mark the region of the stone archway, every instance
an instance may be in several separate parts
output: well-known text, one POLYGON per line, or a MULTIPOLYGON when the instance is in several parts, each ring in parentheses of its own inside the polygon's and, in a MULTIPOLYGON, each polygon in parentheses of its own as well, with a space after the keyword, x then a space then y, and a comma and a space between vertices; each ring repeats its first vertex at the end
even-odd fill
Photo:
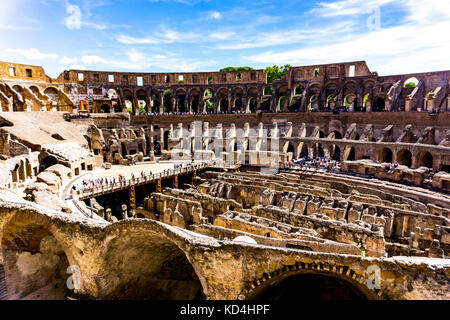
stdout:
POLYGON ((364 275, 357 274, 354 270, 347 266, 328 265, 327 263, 308 263, 298 262, 292 266, 286 266, 282 269, 269 273, 264 273, 262 277, 253 281, 250 285, 244 292, 243 297, 248 300, 279 300, 284 299, 300 301, 303 300, 373 300, 384 298, 382 290, 376 289, 371 289, 366 285, 372 282, 364 275))
MULTIPOLYGON (((127 299, 139 300, 143 299, 156 300, 201 300, 205 298, 202 284, 194 268, 185 252, 171 239, 167 236, 165 231, 150 230, 147 225, 147 229, 136 227, 140 230, 127 230, 123 228, 116 228, 117 234, 108 244, 104 262, 108 266, 103 269, 108 271, 101 275, 106 285, 99 293, 99 298, 116 300, 127 299)), ((145 223, 155 223, 146 221, 145 223)), ((124 221, 120 223, 128 223, 124 221)))
POLYGON ((7 299, 12 300, 24 299, 29 300, 63 300, 73 293, 73 288, 68 288, 67 281, 70 276, 68 269, 70 265, 78 265, 64 247, 59 238, 55 235, 49 218, 41 215, 36 215, 28 211, 14 214, 4 226, 0 233, 0 238, 3 260, 3 266, 5 275, 4 284, 6 288, 7 299))
POLYGON ((433 166, 433 157, 430 152, 425 151, 421 151, 417 157, 417 167, 425 167, 432 168, 433 166))
POLYGON ((397 154, 397 161, 400 165, 404 165, 408 167, 411 167, 412 161, 412 155, 410 151, 405 149, 401 149, 397 154))
POLYGON ((380 150, 379 157, 379 162, 384 163, 392 163, 393 158, 393 154, 390 148, 384 148, 380 150))

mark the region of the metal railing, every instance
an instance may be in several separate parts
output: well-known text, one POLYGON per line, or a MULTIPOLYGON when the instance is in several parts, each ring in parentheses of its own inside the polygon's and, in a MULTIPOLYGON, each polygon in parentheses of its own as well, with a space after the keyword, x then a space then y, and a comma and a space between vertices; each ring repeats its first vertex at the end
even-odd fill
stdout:
POLYGON ((169 169, 161 172, 132 179, 122 180, 115 183, 111 183, 105 184, 101 186, 92 188, 86 188, 75 191, 79 199, 84 199, 93 197, 107 193, 110 193, 130 188, 130 187, 142 185, 154 182, 161 179, 174 177, 183 174, 191 173, 198 170, 215 166, 208 163, 201 163, 182 168, 176 169, 169 169))

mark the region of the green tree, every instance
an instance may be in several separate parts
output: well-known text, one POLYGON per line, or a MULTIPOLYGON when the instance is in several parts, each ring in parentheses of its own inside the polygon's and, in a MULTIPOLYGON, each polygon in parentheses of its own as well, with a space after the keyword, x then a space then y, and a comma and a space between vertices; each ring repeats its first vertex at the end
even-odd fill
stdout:
POLYGON ((286 75, 288 71, 292 66, 288 64, 287 64, 284 66, 280 67, 275 65, 271 67, 267 67, 265 70, 267 77, 267 83, 271 83, 278 79, 280 79, 283 77, 282 76, 286 75))
POLYGON ((225 67, 227 68, 220 69, 220 72, 239 71, 247 71, 254 70, 253 68, 249 67, 225 67))
POLYGON ((214 110, 214 105, 212 101, 210 100, 206 100, 205 102, 206 108, 209 112, 210 111, 214 110))

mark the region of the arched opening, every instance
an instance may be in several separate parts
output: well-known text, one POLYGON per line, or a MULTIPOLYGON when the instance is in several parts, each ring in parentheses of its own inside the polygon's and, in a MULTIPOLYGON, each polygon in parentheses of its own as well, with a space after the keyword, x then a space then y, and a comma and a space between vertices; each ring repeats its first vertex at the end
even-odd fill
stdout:
POLYGON ((295 98, 293 99, 293 103, 288 107, 289 111, 300 111, 301 107, 301 103, 302 99, 300 96, 299 98, 295 98))
POLYGON ((318 157, 324 157, 324 151, 322 145, 323 144, 317 143, 316 146, 315 151, 315 155, 313 155, 317 158, 318 157))
POLYGON ((155 89, 154 88, 151 92, 151 107, 152 113, 158 114, 160 111, 161 100, 161 96, 159 91, 155 89))
POLYGON ((333 107, 335 104, 335 100, 333 96, 334 95, 328 95, 327 98, 326 106, 328 110, 334 109, 333 107))
POLYGON ((356 95, 354 94, 349 94, 345 96, 344 101, 345 108, 349 111, 354 111, 355 109, 356 95))
POLYGON ((405 88, 413 88, 417 87, 417 86, 419 82, 418 78, 412 77, 405 80, 404 85, 405 88))
POLYGON ((49 87, 44 90, 44 94, 48 96, 52 101, 57 102, 58 102, 58 90, 56 88, 52 87, 49 87))
POLYGON ((227 113, 228 111, 228 99, 224 98, 220 100, 220 111, 224 113, 227 113))
POLYGON ((372 111, 377 112, 381 112, 385 110, 385 99, 381 97, 377 97, 374 101, 374 105, 373 106, 372 111))
POLYGON ((239 87, 235 87, 232 91, 232 101, 233 99, 232 106, 232 111, 236 112, 240 112, 245 111, 243 107, 243 101, 242 103, 243 93, 244 93, 243 88, 239 87))
POLYGON ((163 108, 165 113, 171 112, 173 107, 173 102, 174 96, 171 90, 170 89, 166 89, 163 94, 163 99, 164 103, 163 108))
POLYGON ((267 96, 271 96, 272 95, 274 91, 273 87, 268 86, 264 88, 264 90, 263 94, 267 96))
POLYGON ((255 98, 251 98, 249 102, 249 109, 251 113, 255 113, 257 109, 257 99, 255 98))
POLYGON ((393 155, 391 149, 387 148, 383 148, 380 152, 379 158, 379 162, 384 163, 392 163, 393 155))
POLYGON ((56 164, 57 164, 57 160, 55 157, 51 156, 47 156, 40 162, 39 171, 41 172, 50 167, 56 164))
POLYGON ((108 104, 104 104, 102 105, 101 105, 100 109, 102 113, 110 113, 110 106, 108 104))
POLYGON ((340 146, 335 145, 331 145, 329 149, 329 153, 332 160, 339 161, 341 161, 341 154, 340 156, 341 151, 339 147, 340 146))
POLYGON ((134 111, 133 98, 133 93, 129 90, 125 89, 123 92, 124 103, 126 108, 126 111, 131 114, 134 114, 135 110, 134 111))
POLYGON ((199 110, 200 102, 200 92, 199 90, 195 88, 190 91, 191 101, 191 112, 196 113, 197 113, 201 110, 199 110))
POLYGON ((115 300, 124 299, 140 300, 144 299, 153 300, 201 300, 205 298, 200 281, 192 265, 188 260, 185 254, 180 248, 158 231, 143 231, 138 233, 129 234, 125 237, 117 237, 111 241, 105 259, 106 268, 103 270, 108 270, 103 276, 107 282, 109 277, 115 280, 116 286, 102 298, 115 300), (130 245, 135 249, 129 251, 130 245), (121 276, 117 282, 117 275, 121 276))
POLYGON ((355 149, 356 148, 352 147, 350 149, 346 160, 350 161, 354 161, 355 159, 355 149))
POLYGON ((316 99, 317 100, 315 95, 313 95, 310 97, 309 104, 309 108, 308 106, 309 111, 318 111, 317 107, 317 103, 316 99))
POLYGON ((141 89, 136 92, 136 94, 139 110, 139 114, 146 114, 148 110, 148 105, 149 105, 147 96, 147 92, 144 90, 141 89))
POLYGON ((163 141, 164 143, 164 150, 166 150, 167 152, 168 148, 169 136, 170 132, 167 130, 168 131, 164 131, 163 141))
POLYGON ((121 145, 121 150, 122 156, 124 159, 127 155, 128 154, 127 151, 126 143, 124 142, 122 142, 121 145))
POLYGON ((434 90, 430 90, 426 95, 425 106, 425 110, 428 111, 432 111, 432 107, 430 102, 433 98, 434 94, 434 90))
POLYGON ((363 104, 361 112, 362 111, 367 111, 367 107, 369 107, 370 102, 369 98, 370 100, 370 94, 366 94, 363 99, 363 104))
POLYGON ((213 100, 214 96, 214 92, 212 89, 208 88, 204 91, 204 101, 206 112, 210 113, 214 112, 214 104, 213 100))
POLYGON ((295 153, 295 149, 292 143, 291 142, 287 142, 284 147, 284 152, 288 153, 292 153, 294 158, 296 156, 295 153))
POLYGON ((236 98, 234 104, 233 112, 234 111, 242 111, 242 105, 243 107, 242 100, 241 98, 236 98))
POLYGON ((257 287, 247 298, 250 300, 290 300, 294 301, 315 300, 366 300, 373 297, 368 295, 368 290, 364 290, 362 286, 341 277, 325 273, 300 272, 275 278, 264 282, 261 286, 257 287))
POLYGON ((342 135, 339 131, 335 130, 331 132, 334 134, 334 139, 342 139, 342 135))
POLYGON ((285 111, 288 110, 288 107, 286 103, 288 94, 288 87, 283 85, 284 86, 280 86, 277 90, 277 110, 281 111, 285 111))
POLYGON ((433 157, 430 152, 422 151, 424 152, 420 152, 418 156, 418 160, 417 163, 418 167, 425 167, 432 168, 433 166, 433 157))
POLYGON ((410 167, 412 163, 412 155, 410 151, 405 149, 401 149, 397 154, 397 161, 400 165, 404 165, 408 167, 410 167))
POLYGON ((300 146, 299 144, 300 149, 301 148, 300 153, 299 156, 301 158, 307 158, 308 156, 308 148, 306 144, 305 143, 301 143, 301 147, 300 146))
POLYGON ((27 158, 25 163, 26 169, 26 174, 27 178, 31 178, 32 176, 32 167, 29 160, 27 158))
POLYGON ((186 105, 186 91, 183 89, 179 89, 176 94, 177 94, 177 112, 184 113, 185 113, 189 111, 186 105))
POLYGON ((161 142, 159 140, 159 136, 154 136, 153 149, 154 147, 154 153, 156 156, 160 156, 161 154, 161 142))
POLYGON ((303 94, 305 90, 304 86, 300 85, 299 85, 297 86, 296 86, 294 94, 297 95, 301 95, 303 94))
POLYGON ((25 165, 23 160, 21 160, 20 163, 18 171, 19 177, 19 181, 24 181, 26 180, 25 171, 25 165))
POLYGON ((69 261, 61 245, 45 224, 32 218, 21 216, 19 217, 15 216, 5 227, 2 234, 1 245, 5 277, 5 283, 7 290, 7 299, 12 300, 63 300, 72 292, 67 286, 69 261))
POLYGON ((279 109, 281 111, 285 111, 286 109, 286 96, 281 96, 278 101, 279 109))

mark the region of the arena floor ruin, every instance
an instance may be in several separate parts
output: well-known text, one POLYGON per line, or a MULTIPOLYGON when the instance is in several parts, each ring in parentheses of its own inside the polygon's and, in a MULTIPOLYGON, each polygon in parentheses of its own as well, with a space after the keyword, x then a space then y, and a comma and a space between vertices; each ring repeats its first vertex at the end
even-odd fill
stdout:
POLYGON ((56 79, 48 78, 41 67, 0 62, 0 299, 94 299, 209 300, 230 299, 305 300, 328 299, 450 299, 450 83, 450 71, 407 75, 379 76, 363 62, 344 63, 292 68, 286 77, 268 85, 264 71, 168 74, 141 74, 69 70, 56 79), (205 107, 208 100, 214 102, 212 111, 205 107), (405 84, 417 79, 414 87, 405 84))

